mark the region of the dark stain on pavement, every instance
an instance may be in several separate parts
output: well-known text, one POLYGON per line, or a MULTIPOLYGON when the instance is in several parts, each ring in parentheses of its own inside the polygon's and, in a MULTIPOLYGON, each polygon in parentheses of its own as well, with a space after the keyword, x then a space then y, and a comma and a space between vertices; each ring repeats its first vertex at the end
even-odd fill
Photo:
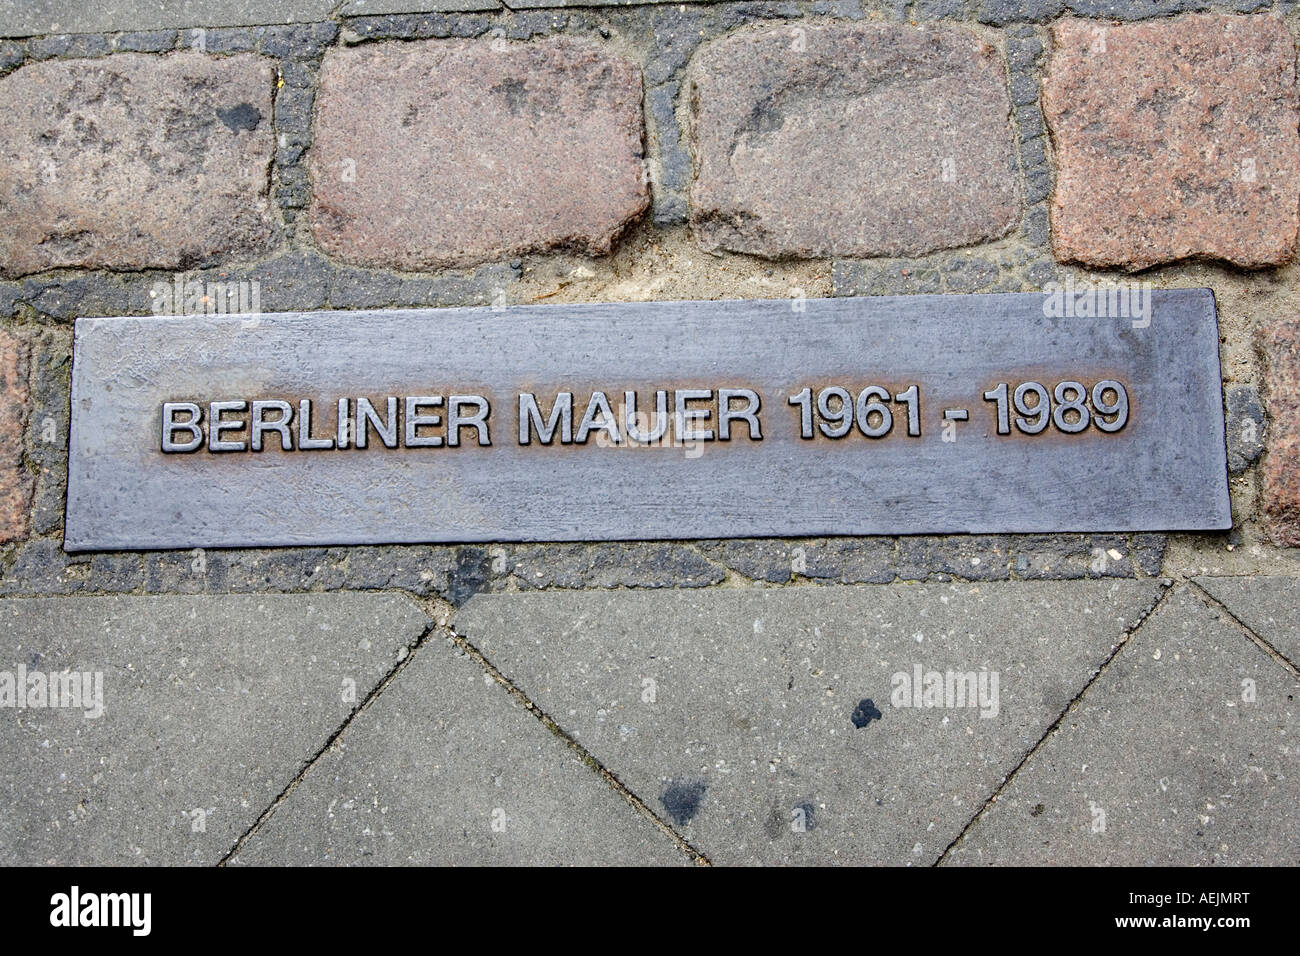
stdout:
POLYGON ((873 720, 878 720, 882 719, 882 714, 871 699, 867 698, 860 701, 850 717, 855 727, 860 729, 865 727, 873 720))
POLYGON ((263 118, 261 112, 250 103, 242 103, 228 109, 216 111, 219 118, 231 131, 252 131, 258 127, 263 118))
POLYGON ((672 822, 677 825, 685 825, 697 815, 707 788, 705 781, 698 779, 668 780, 660 799, 672 822))

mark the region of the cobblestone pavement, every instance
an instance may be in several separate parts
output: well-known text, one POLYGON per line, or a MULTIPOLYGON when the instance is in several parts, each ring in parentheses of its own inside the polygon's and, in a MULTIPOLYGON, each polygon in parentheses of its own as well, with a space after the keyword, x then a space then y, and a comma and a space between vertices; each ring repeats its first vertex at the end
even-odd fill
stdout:
POLYGON ((1297 696, 1300 680, 1300 277, 1293 259, 1300 217, 1295 47, 1300 18, 1293 0, 813 0, 806 2, 603 3, 598 0, 339 0, 0 3, 0 546, 0 862, 29 864, 810 863, 1300 863, 1297 696), (1214 289, 1219 309, 1234 528, 1215 534, 1082 534, 230 549, 73 554, 62 551, 73 318, 187 312, 213 288, 255 288, 260 311, 604 301, 1030 291, 1056 281, 1122 280, 1214 289))

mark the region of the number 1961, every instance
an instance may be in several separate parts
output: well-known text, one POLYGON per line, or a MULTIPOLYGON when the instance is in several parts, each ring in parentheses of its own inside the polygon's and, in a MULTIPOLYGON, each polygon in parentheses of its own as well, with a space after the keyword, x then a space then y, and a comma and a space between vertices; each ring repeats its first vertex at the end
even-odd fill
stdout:
POLYGON ((919 387, 915 384, 891 396, 889 390, 879 386, 869 386, 861 390, 855 398, 847 389, 837 386, 826 387, 817 393, 815 403, 811 388, 807 387, 787 399, 789 404, 800 408, 801 438, 814 439, 814 418, 820 419, 815 425, 827 438, 838 439, 848 434, 855 423, 865 437, 875 439, 885 437, 894 426, 894 416, 889 405, 891 401, 906 408, 907 434, 915 438, 921 434, 919 387))
POLYGON ((1013 416, 1016 429, 1024 434, 1033 435, 1041 433, 1051 424, 1064 433, 1081 433, 1092 425, 1102 432, 1113 433, 1122 430, 1129 419, 1129 399, 1124 384, 1114 380, 1099 380, 1091 390, 1091 410, 1088 405, 1089 391, 1082 382, 1068 380, 1057 383, 1050 395, 1045 385, 1031 381, 1020 384, 1012 390, 1007 383, 1001 383, 983 394, 985 400, 996 404, 997 435, 1010 435, 1013 416))

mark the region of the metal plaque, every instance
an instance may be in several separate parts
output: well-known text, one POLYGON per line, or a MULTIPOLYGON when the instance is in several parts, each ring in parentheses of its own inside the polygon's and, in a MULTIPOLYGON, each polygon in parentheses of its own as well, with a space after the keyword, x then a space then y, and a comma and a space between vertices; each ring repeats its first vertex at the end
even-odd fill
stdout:
POLYGON ((1214 295, 1207 289, 1106 293, 1071 289, 1026 294, 775 300, 83 319, 76 322, 65 548, 72 550, 460 541, 670 539, 770 536, 1224 529, 1231 526, 1214 295))

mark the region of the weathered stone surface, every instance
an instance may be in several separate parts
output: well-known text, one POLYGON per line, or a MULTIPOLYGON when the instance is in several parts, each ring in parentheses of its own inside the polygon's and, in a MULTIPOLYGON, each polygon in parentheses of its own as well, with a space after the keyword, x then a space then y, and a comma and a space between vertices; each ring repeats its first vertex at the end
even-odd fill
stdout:
POLYGON ((611 772, 716 863, 932 864, 1094 674, 1124 630, 1139 622, 1161 591, 1155 582, 1095 581, 712 589, 667 591, 546 592, 475 596, 456 616, 454 627, 611 772), (999 672, 997 693, 986 673, 985 706, 916 706, 915 698, 897 691, 919 665, 926 672, 999 672))
POLYGON ((705 249, 726 249, 769 257, 874 256, 913 255, 985 241, 1007 233, 1020 217, 1020 203, 1004 65, 992 45, 961 29, 878 23, 747 27, 701 50, 690 67, 689 91, 696 177, 690 193, 692 224, 705 249))
POLYGON ((1267 451, 1263 466, 1263 512, 1266 531, 1277 544, 1293 547, 1300 546, 1300 319, 1274 321, 1260 332, 1260 343, 1266 358, 1266 401, 1270 422, 1267 434, 1267 451))
POLYGON ((586 765, 577 754, 507 694, 445 636, 432 636, 380 696, 348 727, 277 810, 232 860, 237 864, 319 865, 689 864, 689 859, 586 765))
POLYGON ((456 12, 497 10, 501 5, 499 0, 345 0, 339 11, 342 16, 358 16, 416 12, 456 12))
POLYGON ((1297 129, 1294 44, 1289 29, 1273 16, 1194 15, 1125 26, 1069 19, 1056 24, 1043 93, 1044 110, 1054 141, 1059 169, 1052 204, 1053 247, 1060 261, 1134 270, 1181 259, 1222 259, 1250 269, 1288 261, 1296 243, 1300 192, 1300 133, 1297 129))
POLYGON ((1125 645, 1044 743, 1030 756, 982 817, 972 825, 944 862, 969 865, 1125 865, 1129 866, 1294 865, 1300 860, 1300 790, 1295 737, 1300 716, 1295 700, 1300 688, 1290 673, 1186 589, 1170 596, 1125 645))
POLYGON ((92 57, 103 56, 109 52, 109 43, 107 38, 102 36, 81 34, 58 34, 32 38, 28 44, 29 55, 34 59, 44 59, 52 57, 92 57))
POLYGON ((1246 577, 1207 577, 1195 578, 1196 583, 1227 608, 1229 612, 1281 654, 1294 664, 1300 662, 1300 578, 1264 576, 1246 577))
POLYGON ((55 328, 41 330, 31 336, 31 387, 28 399, 28 464, 34 473, 35 488, 32 497, 31 534, 49 534, 61 530, 65 510, 68 436, 70 403, 71 335, 68 329, 55 328))
POLYGON ((114 39, 114 50, 118 52, 165 52, 175 48, 177 41, 177 30, 158 30, 156 31, 142 31, 121 34, 114 39))
POLYGON ((267 251, 275 236, 268 204, 268 170, 275 143, 270 120, 273 68, 270 62, 253 56, 212 57, 192 51, 160 57, 129 52, 92 60, 53 60, 30 64, 0 80, 0 217, 0 274, 21 275, 62 267, 123 269, 180 268, 267 251))
POLYGON ((1241 474, 1262 454, 1266 419, 1258 392, 1254 387, 1245 385, 1225 387, 1226 436, 1230 474, 1241 474))
POLYGON ((273 5, 259 0, 116 0, 110 3, 87 3, 82 0, 0 0, 0 36, 28 36, 51 33, 93 33, 186 26, 205 27, 274 23, 306 22, 326 20, 337 5, 337 0, 278 0, 273 5))
POLYGON ((29 355, 27 344, 7 331, 0 330, 0 543, 25 537, 33 486, 32 477, 26 470, 23 459, 25 423, 27 419, 29 355))
POLYGON ((0 672, 27 671, 26 690, 33 690, 32 674, 101 673, 102 711, 90 705, 16 708, 12 693, 0 716, 0 865, 214 864, 219 861, 426 630, 428 619, 407 597, 393 594, 328 594, 49 598, 0 600, 0 672))
POLYGON ((330 50, 323 62, 311 164, 313 185, 312 224, 317 242, 325 251, 351 263, 415 270, 495 261, 522 253, 561 247, 602 254, 649 203, 642 156, 641 78, 636 65, 582 43, 556 37, 517 45, 498 40, 437 40, 330 50))

